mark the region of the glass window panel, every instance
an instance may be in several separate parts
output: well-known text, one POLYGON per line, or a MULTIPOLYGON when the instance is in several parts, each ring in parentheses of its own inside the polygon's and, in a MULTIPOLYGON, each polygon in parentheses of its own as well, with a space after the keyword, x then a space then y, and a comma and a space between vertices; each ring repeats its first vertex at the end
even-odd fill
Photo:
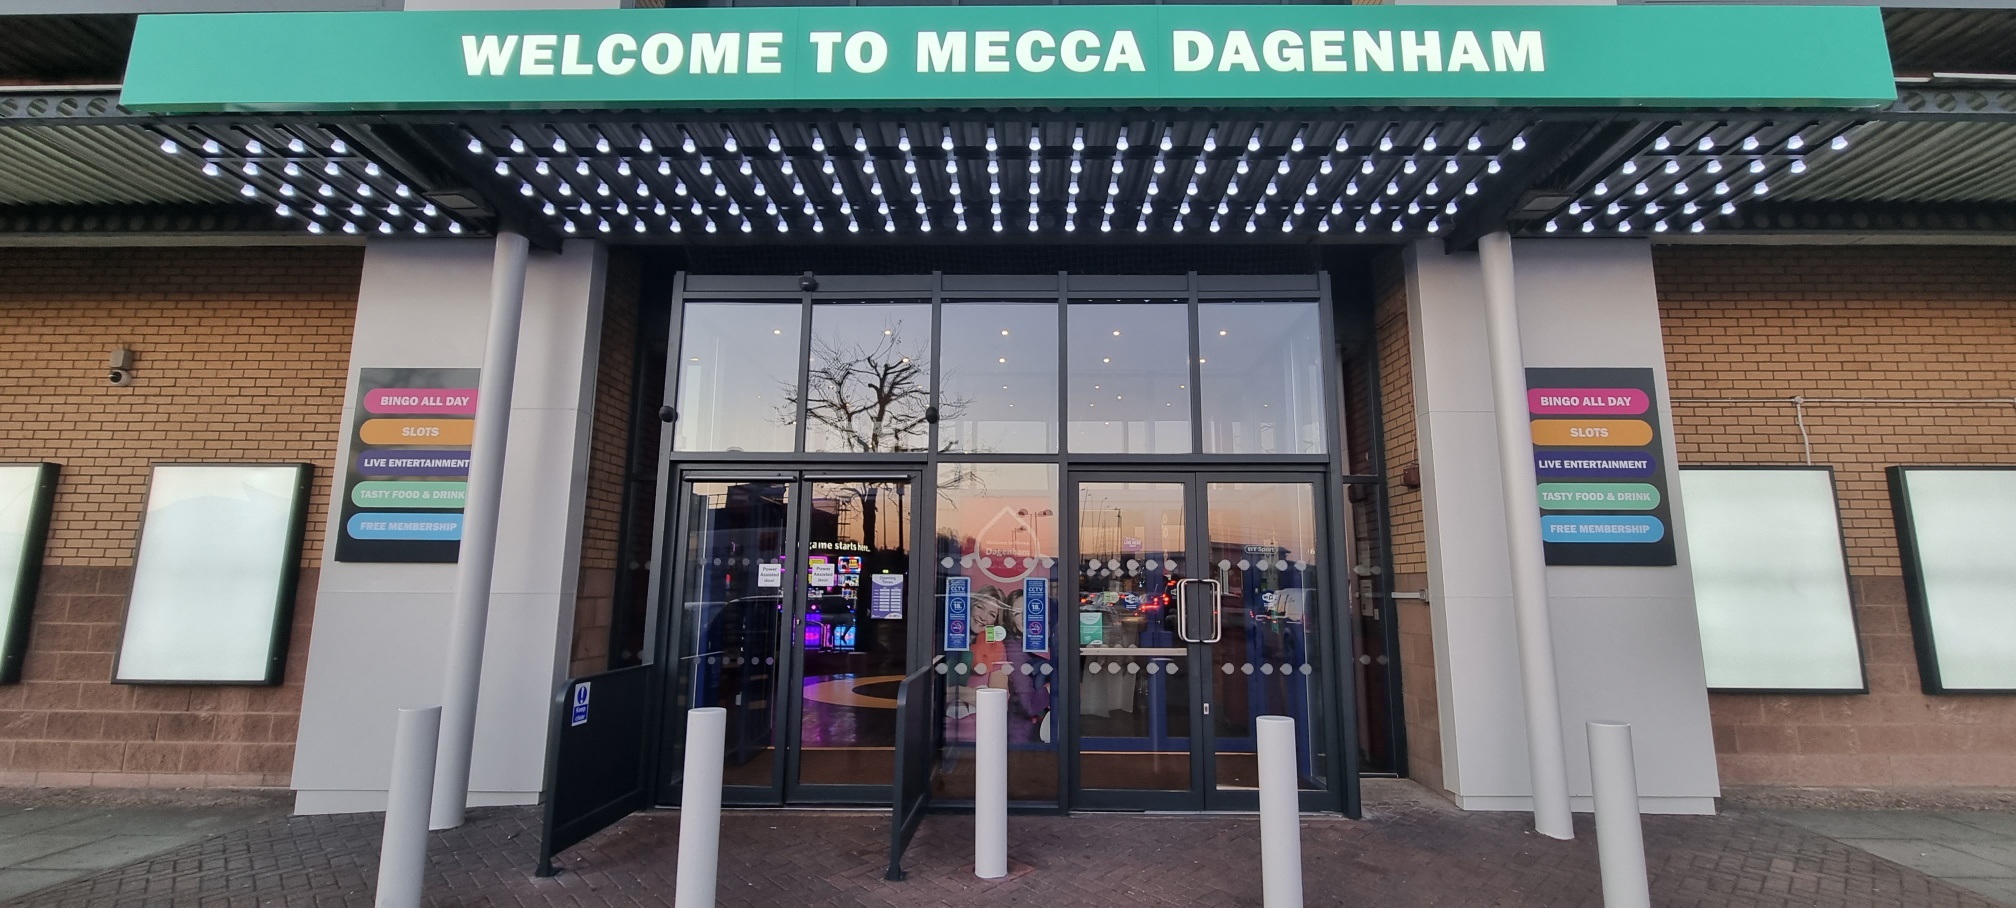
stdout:
POLYGON ((154 468, 146 506, 115 680, 262 683, 277 681, 276 640, 291 597, 299 546, 298 515, 306 465, 165 465, 154 468))
POLYGON ((1707 682, 1711 689, 1858 690, 1864 683, 1831 473, 1823 469, 1735 469, 1689 468, 1681 471, 1681 488, 1707 682))
POLYGON ((682 451, 790 451, 794 449, 802 311, 800 303, 688 303, 683 308, 675 448, 682 451))
POLYGON ((1311 303, 1205 303, 1199 305, 1201 393, 1204 453, 1235 454, 1325 454, 1322 345, 1318 305, 1311 303))
POLYGON ((1069 310, 1069 447, 1075 453, 1181 454, 1193 452, 1191 432, 1188 306, 1182 303, 1072 304, 1069 310))
POLYGON ((1179 791, 1192 788, 1191 689, 1190 676, 1205 669, 1193 662, 1184 631, 1188 624, 1192 640, 1202 635, 1201 614, 1183 617, 1185 581, 1198 571, 1188 556, 1189 509, 1183 482, 1080 482, 1077 487, 1077 607, 1066 625, 1080 645, 1075 671, 1079 728, 1079 782, 1082 788, 1179 791))
POLYGON ((1056 688, 1058 548, 1058 467, 1046 464, 947 464, 939 465, 935 601, 942 617, 947 578, 969 578, 973 629, 968 650, 948 652, 947 710, 943 719, 946 744, 966 752, 934 776, 938 797, 964 799, 974 797, 971 750, 978 689, 989 687, 1009 690, 1008 747, 1009 798, 1020 801, 1056 802, 1059 793, 1057 743, 1061 728, 1053 710, 1056 688), (1042 580, 1048 608, 1035 615, 1026 608, 1030 580, 1042 580))
POLYGON ((929 304, 880 304, 836 303, 814 305, 810 368, 806 393, 807 449, 814 452, 878 453, 923 451, 929 442, 926 412, 930 404, 930 366, 931 310, 929 304))
POLYGON ((810 524, 807 528, 807 602, 801 640, 802 670, 799 783, 889 785, 893 777, 896 736, 895 694, 909 669, 910 589, 911 485, 904 481, 825 481, 809 483, 810 524))
POLYGON ((681 707, 722 707, 729 713, 724 751, 723 784, 762 787, 774 782, 779 678, 778 655, 785 603, 782 581, 790 565, 785 543, 789 486, 782 481, 690 482, 683 485, 686 536, 680 548, 684 581, 683 609, 685 649, 678 666, 681 707))
POLYGON ((1323 692, 1330 685, 1320 646, 1331 619, 1319 578, 1323 552, 1318 544, 1315 486, 1304 482, 1208 483, 1206 578, 1216 582, 1219 641, 1212 645, 1207 673, 1213 686, 1217 786, 1222 789, 1257 789, 1257 717, 1286 716, 1294 718, 1299 787, 1312 790, 1327 788, 1323 692))
POLYGON ((1918 603, 1930 632, 1937 679, 1944 691, 2016 690, 2016 594, 2016 513, 2016 469, 1899 469, 1897 477, 1905 486, 1923 601, 1918 603))
POLYGON ((28 613, 33 605, 47 528, 48 512, 56 470, 55 464, 0 465, 0 684, 16 681, 28 626, 28 613))
POLYGON ((941 308, 940 345, 940 450, 949 453, 1055 453, 1058 449, 1058 323, 1055 303, 948 303, 941 308))

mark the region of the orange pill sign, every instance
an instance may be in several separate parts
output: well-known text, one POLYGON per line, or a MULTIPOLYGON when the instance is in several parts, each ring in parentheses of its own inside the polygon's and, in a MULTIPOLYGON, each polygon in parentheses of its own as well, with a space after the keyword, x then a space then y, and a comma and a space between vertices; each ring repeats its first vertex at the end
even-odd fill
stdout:
POLYGON ((1606 446, 1626 447, 1647 445, 1652 439, 1652 427, 1644 420, 1565 419, 1536 419, 1531 422, 1532 439, 1536 446, 1606 446))
POLYGON ((363 443, 373 445, 436 445, 467 446, 473 441, 473 420, 444 418, 424 419, 379 418, 366 420, 359 429, 359 438, 363 443))

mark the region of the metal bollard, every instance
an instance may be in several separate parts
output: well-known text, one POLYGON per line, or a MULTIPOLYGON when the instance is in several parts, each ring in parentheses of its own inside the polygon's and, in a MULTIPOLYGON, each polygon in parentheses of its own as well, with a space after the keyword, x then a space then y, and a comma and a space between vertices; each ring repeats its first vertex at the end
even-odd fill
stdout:
POLYGON ((679 841, 675 885, 675 908, 702 908, 716 904, 726 710, 718 706, 689 709, 681 803, 679 841))
POLYGON ((398 710, 375 902, 376 908, 414 908, 420 904, 424 879, 430 807, 432 799, 442 708, 434 706, 398 710))
POLYGON ((1256 719, 1257 755, 1261 833, 1261 864, 1264 908, 1301 908, 1303 903, 1298 780, 1295 719, 1284 716, 1263 716, 1256 719))
POLYGON ((1000 879, 1008 874, 1007 843, 1007 690, 995 688, 983 688, 977 692, 977 707, 975 738, 975 874, 982 879, 1000 879))
POLYGON ((1595 820, 1603 900, 1605 908, 1648 908, 1651 904, 1635 771, 1635 763, 1630 724, 1616 721, 1598 720, 1586 724, 1593 787, 1595 820))

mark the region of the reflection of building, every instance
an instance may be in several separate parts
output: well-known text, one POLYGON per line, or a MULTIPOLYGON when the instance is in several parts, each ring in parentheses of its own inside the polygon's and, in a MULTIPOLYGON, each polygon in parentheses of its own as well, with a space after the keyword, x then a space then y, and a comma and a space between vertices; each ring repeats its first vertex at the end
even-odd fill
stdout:
MULTIPOLYGON (((1404 773, 1470 808, 1521 808, 1528 796, 1480 236, 1503 226, 1513 240, 1516 366, 1646 370, 1644 476, 1541 476, 1535 482, 1656 484, 1667 541, 1690 534, 1672 565, 1550 568, 1563 710, 1638 722, 1655 810, 1703 810, 1723 785, 1907 789, 2013 787, 2008 748, 1951 728, 1988 726, 1999 715, 1939 641, 2000 641, 1976 627, 1939 635, 1889 466, 2007 464, 2011 192, 1995 152, 2016 128, 1985 84, 1952 74, 1898 87, 1896 73, 2007 73, 2008 55, 1947 36, 2006 31, 2009 11, 1537 7, 1522 16, 1669 16, 1723 42, 1752 34, 1818 37, 1726 60, 1760 93, 1800 74, 1828 75, 1836 93, 1871 79, 1884 97, 1685 99, 1572 107, 1477 97, 1057 107, 1053 98, 864 109, 865 98, 737 106, 734 116, 598 99, 449 104, 425 112, 287 97, 315 60, 301 19, 264 20, 301 72, 234 76, 220 90, 273 92, 251 115, 192 101, 188 113, 136 109, 177 68, 195 71, 198 52, 159 47, 128 69, 133 23, 123 14, 0 14, 0 335, 10 340, 0 460, 62 462, 42 585, 21 638, 24 729, 0 757, 7 779, 298 787, 305 812, 374 809, 382 803, 391 706, 438 686, 454 569, 440 564, 336 561, 328 543, 355 453, 345 437, 364 370, 484 364, 500 230, 526 234, 531 247, 477 751, 477 800, 524 804, 540 797, 552 693, 562 677, 687 656, 698 639, 762 659, 815 654, 829 662, 763 666, 713 690, 730 701, 771 695, 775 678, 901 675, 943 649, 941 581, 963 576, 1000 600, 973 651, 1015 693, 1019 793, 1068 800, 1055 755, 1079 734, 1056 679, 1089 673, 1081 653, 1081 608, 1100 612, 1091 636, 1173 643, 1173 580, 1219 580, 1226 606, 1272 634, 1298 606, 1336 674, 1298 707, 1334 731, 1325 786, 1341 799, 1361 772, 1404 773), (291 649, 279 687, 167 692, 153 722, 216 724, 202 742, 145 740, 108 681, 129 588, 142 465, 157 461, 308 461, 317 467, 291 649), (1809 614, 1737 584, 1746 497, 1702 487, 1700 465, 1832 467, 1826 483, 1774 486, 1746 500, 1794 501, 1838 548, 1805 565, 1844 563, 1809 614), (1266 537, 1265 514, 1199 517, 1209 484, 1309 478, 1319 543, 1266 537), (1825 642, 1828 682, 1722 685, 1719 670, 1807 664, 1770 644, 1825 642), (1056 601, 1050 651, 1029 653, 1014 601, 1037 578, 1056 601), (865 615, 860 590, 841 578, 902 574, 904 618, 865 615), (1795 754, 1769 711, 1787 688, 1811 709, 1795 754), (1162 470, 1190 484, 1188 512, 1129 484, 1162 470), (1147 551, 1199 553, 1178 577, 1125 573, 1147 551), (777 552, 776 586, 713 560, 777 552), (1849 50, 1884 21, 1895 67, 1849 50), (814 368, 882 371, 822 393, 814 368), (121 385, 99 369, 115 345, 134 356, 121 385), (1742 28, 1752 17, 1812 17, 1813 28, 1742 28), (775 622, 818 614, 810 648, 775 622), (834 561, 836 583, 814 592, 809 555, 834 561), (1080 582, 1097 551, 1122 575, 1080 582)), ((1139 709, 1167 664, 1097 674, 1139 709)), ((1663 64, 1577 79, 1598 91, 1631 79, 1722 75, 1663 64)), ((887 691, 819 688, 833 728, 887 691)), ((1248 658, 1268 704, 1297 658, 1248 658)), ((1280 7, 1296 22, 1367 14, 1338 4, 1280 7)), ((1992 481, 1916 505, 1994 500, 1992 481)))

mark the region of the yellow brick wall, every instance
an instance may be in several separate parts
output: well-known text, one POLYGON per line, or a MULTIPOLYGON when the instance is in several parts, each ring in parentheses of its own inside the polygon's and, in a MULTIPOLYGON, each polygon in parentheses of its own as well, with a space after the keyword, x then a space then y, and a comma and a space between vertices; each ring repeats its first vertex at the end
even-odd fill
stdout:
POLYGON ((616 576, 621 566, 619 542, 631 405, 641 268, 637 257, 621 249, 610 253, 602 326, 584 519, 582 555, 569 671, 576 677, 607 670, 616 576))
MULTIPOLYGON (((1377 346, 1384 441, 1394 590, 1402 593, 1427 590, 1427 563, 1422 492, 1405 484, 1404 470, 1418 461, 1405 271, 1399 250, 1393 248, 1373 260, 1375 342, 1377 346)), ((1442 787, 1441 747, 1431 607, 1416 598, 1396 600, 1402 682, 1401 698, 1406 733, 1409 776, 1437 791, 1442 787)))
POLYGON ((344 387, 363 253, 355 248, 0 248, 0 461, 54 461, 63 465, 21 683, 0 687, 0 785, 284 786, 288 781, 344 387), (150 464, 159 461, 302 461, 314 464, 314 482, 284 683, 274 688, 110 685, 150 464), (106 382, 106 356, 122 344, 135 351, 135 384, 121 389, 106 382))
POLYGON ((1924 399, 2016 398, 2016 253, 1995 247, 1684 247, 1656 248, 1655 264, 1681 464, 1795 464, 1810 461, 1834 468, 1870 693, 1863 695, 1713 695, 1710 702, 1724 785, 1860 787, 2016 787, 2016 698, 2001 696, 1924 696, 1920 689, 1884 469, 1913 464, 2016 464, 2016 404, 1924 403, 1924 399), (1807 438, 1802 441, 1793 396, 1897 399, 1901 402, 1814 402, 1802 408, 1807 438))

